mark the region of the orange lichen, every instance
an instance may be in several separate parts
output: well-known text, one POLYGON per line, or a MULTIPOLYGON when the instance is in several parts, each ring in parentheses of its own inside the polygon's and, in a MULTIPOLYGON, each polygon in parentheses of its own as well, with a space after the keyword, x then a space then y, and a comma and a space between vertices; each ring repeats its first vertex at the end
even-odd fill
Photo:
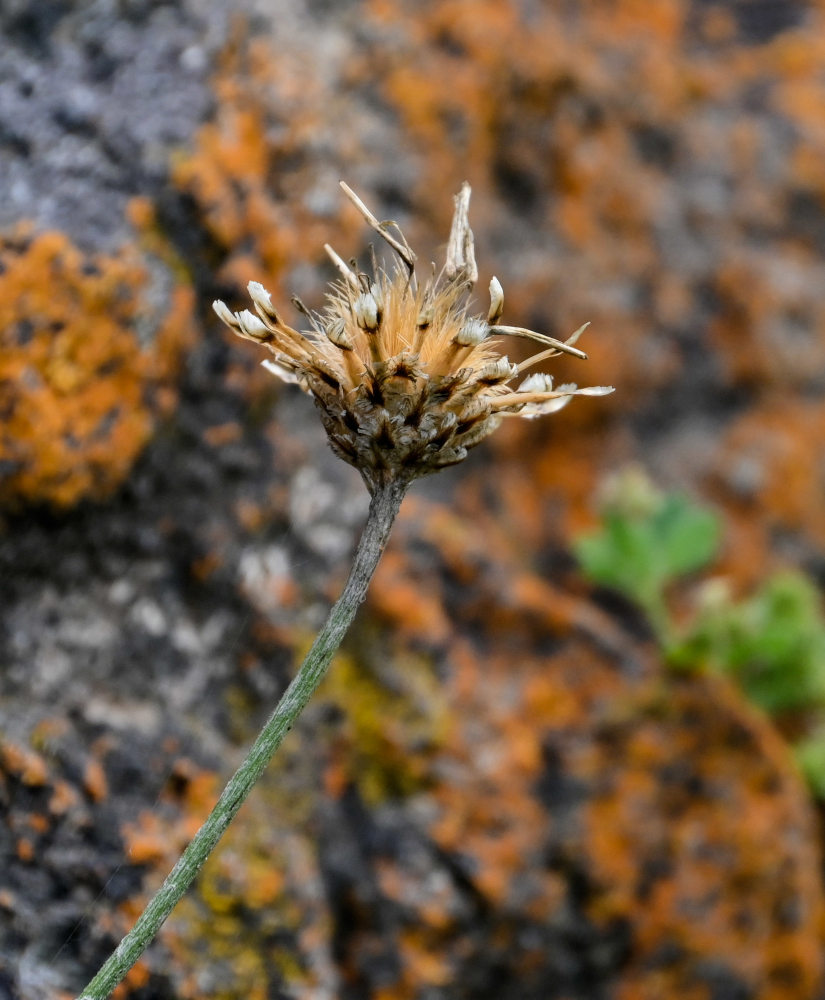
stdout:
POLYGON ((825 407, 820 403, 780 397, 766 400, 761 406, 748 411, 732 424, 720 441, 714 457, 712 482, 719 500, 729 506, 734 514, 730 521, 731 543, 726 548, 723 567, 744 581, 764 578, 765 568, 776 560, 769 547, 770 539, 778 532, 806 540, 806 545, 825 546, 825 512, 821 503, 823 472, 822 456, 825 449, 825 407))
POLYGON ((0 483, 0 503, 45 502, 60 507, 70 506, 83 496, 104 497, 122 481, 148 439, 158 416, 168 411, 174 396, 169 391, 180 353, 190 334, 191 292, 178 286, 150 346, 141 344, 142 328, 151 318, 143 298, 149 278, 139 255, 126 251, 110 257, 84 255, 61 233, 26 234, 22 232, 0 243, 0 386, 4 398, 0 415, 0 459, 5 471, 0 483))
POLYGON ((376 582, 370 600, 375 611, 405 635, 416 638, 428 644, 437 644, 443 641, 449 633, 449 624, 438 597, 420 587, 407 571, 409 567, 396 553, 389 552, 384 556, 377 572, 376 582))
POLYGON ((715 289, 720 305, 719 317, 711 324, 710 332, 733 382, 766 384, 800 389, 825 376, 825 303, 814 292, 822 283, 825 273, 817 253, 804 247, 787 246, 781 256, 743 255, 723 263, 716 272, 715 289))
POLYGON ((125 1000, 126 997, 146 986, 149 981, 151 973, 149 968, 146 962, 139 960, 127 973, 122 983, 117 986, 112 994, 113 1000, 125 1000))
POLYGON ((133 863, 162 867, 173 864, 182 850, 195 834, 213 806, 216 796, 217 777, 213 772, 200 769, 183 757, 175 763, 170 775, 170 783, 158 799, 162 809, 143 810, 135 820, 124 824, 122 831, 127 853, 133 863), (173 817, 171 821, 167 818, 167 812, 173 817))
POLYGON ((49 771, 45 759, 40 755, 16 744, 9 742, 1 742, 0 747, 0 762, 5 771, 18 777, 22 783, 31 787, 41 787, 47 784, 49 777, 49 771))
POLYGON ((242 428, 236 421, 204 428, 203 433, 204 440, 213 448, 219 448, 227 444, 238 441, 242 436, 242 428))
MULTIPOLYGON (((732 689, 714 680, 710 692, 719 711, 711 724, 703 705, 707 693, 679 684, 670 693, 669 702, 615 736, 613 752, 620 752, 627 765, 589 806, 585 839, 594 876, 607 890, 595 904, 601 915, 623 913, 634 920, 637 955, 660 953, 670 940, 682 955, 661 965, 655 982, 663 995, 680 994, 696 956, 716 954, 723 940, 725 960, 761 997, 813 997, 823 973, 816 943, 798 932, 801 925, 820 920, 821 901, 808 873, 816 861, 812 854, 765 853, 763 847, 767 842, 784 843, 776 832, 802 829, 807 822, 796 782, 780 740, 763 718, 748 712, 732 689), (659 871, 635 883, 626 877, 647 854, 659 871), (794 921, 764 919, 769 899, 774 908, 793 907, 794 921), (664 768, 674 771, 670 785, 661 786, 656 777, 664 768), (792 972, 790 983, 775 977, 780 964, 792 972), (741 780, 744 757, 754 764, 746 780, 741 780), (748 819, 731 827, 730 812, 748 819), (658 801, 666 807, 662 816, 653 805, 658 801), (674 749, 682 765, 672 763, 674 749)), ((652 995, 641 969, 635 969, 623 984, 623 996, 652 995)))
POLYGON ((52 795, 49 800, 48 806, 51 813, 56 816, 62 816, 75 806, 79 800, 79 796, 74 786, 63 780, 58 780, 54 782, 52 795))
POLYGON ((95 759, 89 759, 84 773, 83 782, 84 789, 94 802, 101 801, 108 793, 108 784, 103 766, 99 760, 95 759))
POLYGON ((181 156, 173 165, 173 178, 178 187, 195 200, 203 222, 224 259, 220 277, 244 288, 251 277, 265 281, 277 298, 286 291, 279 284, 286 268, 317 259, 324 242, 352 232, 352 223, 340 224, 335 216, 322 219, 308 207, 303 196, 310 183, 313 165, 308 152, 321 126, 322 116, 333 110, 312 67, 299 54, 281 50, 274 56, 266 40, 245 40, 241 29, 233 35, 221 58, 213 84, 219 102, 215 119, 200 129, 192 152, 181 156), (304 165, 296 172, 295 162, 304 165))
POLYGON ((165 859, 170 850, 170 844, 166 828, 156 814, 144 810, 139 816, 136 822, 125 825, 123 831, 127 855, 132 863, 140 865, 145 864, 152 864, 165 859))
POLYGON ((33 844, 29 838, 20 838, 16 844, 16 854, 18 859, 24 863, 29 863, 34 859, 35 853, 35 849, 33 844))

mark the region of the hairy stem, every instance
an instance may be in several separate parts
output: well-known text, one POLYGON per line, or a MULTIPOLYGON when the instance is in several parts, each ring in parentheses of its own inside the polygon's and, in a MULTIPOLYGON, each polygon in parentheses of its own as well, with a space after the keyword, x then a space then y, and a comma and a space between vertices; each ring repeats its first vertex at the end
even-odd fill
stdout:
POLYGON ((303 663, 241 765, 229 781, 212 811, 132 928, 80 995, 78 1000, 105 1000, 137 961, 192 882, 265 769, 284 738, 324 677, 331 661, 364 598, 406 491, 407 483, 393 482, 377 488, 372 498, 366 523, 356 551, 352 568, 341 595, 334 605, 303 663))

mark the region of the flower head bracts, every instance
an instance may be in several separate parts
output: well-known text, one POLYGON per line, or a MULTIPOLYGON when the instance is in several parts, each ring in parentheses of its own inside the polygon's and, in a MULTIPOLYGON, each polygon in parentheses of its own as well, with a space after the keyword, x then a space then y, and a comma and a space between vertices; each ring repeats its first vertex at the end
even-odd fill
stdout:
POLYGON ((551 376, 532 373, 515 388, 510 384, 532 366, 562 352, 586 358, 574 345, 587 323, 564 342, 523 328, 499 325, 503 310, 503 289, 495 277, 490 283, 490 306, 486 317, 468 315, 468 294, 478 278, 468 214, 470 187, 466 183, 455 199, 455 211, 443 270, 420 285, 415 272, 415 255, 395 223, 380 222, 345 184, 341 186, 370 225, 390 245, 398 260, 391 274, 373 263, 370 274, 354 270, 328 245, 326 250, 341 276, 329 290, 324 310, 310 314, 297 299, 294 304, 309 318, 310 329, 299 332, 285 323, 262 284, 250 281, 249 290, 256 312, 232 313, 222 301, 214 302, 215 313, 239 335, 268 347, 273 356, 264 366, 286 382, 295 383, 314 398, 334 452, 359 470, 371 492, 391 480, 408 481, 465 459, 468 451, 495 430, 505 416, 534 417, 561 409, 574 395, 605 395, 612 387, 579 388, 569 383, 554 388, 551 376), (530 339, 544 349, 517 365, 500 353, 503 336, 530 339))

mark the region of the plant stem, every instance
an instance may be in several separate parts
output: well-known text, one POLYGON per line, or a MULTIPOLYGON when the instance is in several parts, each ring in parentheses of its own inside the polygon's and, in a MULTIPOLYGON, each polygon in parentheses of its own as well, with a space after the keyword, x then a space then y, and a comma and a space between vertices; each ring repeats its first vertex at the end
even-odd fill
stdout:
POLYGON ((396 481, 378 487, 373 494, 367 519, 355 554, 352 568, 341 595, 334 605, 303 663, 241 765, 229 781, 212 811, 132 928, 80 995, 78 1000, 104 1000, 123 979, 154 937, 172 910, 185 893, 298 717, 323 679, 330 663, 364 598, 406 491, 407 482, 396 481))

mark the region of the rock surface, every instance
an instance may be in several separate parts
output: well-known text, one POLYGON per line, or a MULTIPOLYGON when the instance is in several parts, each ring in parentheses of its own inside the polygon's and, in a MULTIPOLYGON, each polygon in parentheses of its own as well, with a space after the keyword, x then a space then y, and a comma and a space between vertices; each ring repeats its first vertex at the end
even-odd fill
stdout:
POLYGON ((821 875, 815 815, 780 739, 732 688, 706 678, 679 678, 663 670, 646 627, 631 609, 583 587, 565 550, 569 532, 591 521, 599 478, 628 460, 643 458, 661 481, 700 491, 727 512, 730 543, 717 569, 741 586, 784 559, 822 574, 825 540, 821 495, 825 305, 821 258, 825 248, 821 64, 825 11, 819 3, 615 3, 579 9, 511 2, 251 3, 233 17, 209 4, 137 1, 12 3, 0 8, 0 506, 0 997, 23 1000, 72 996, 97 967, 177 856, 276 700, 336 592, 367 503, 357 475, 331 456, 309 401, 271 383, 251 345, 230 343, 209 314, 215 294, 240 307, 247 279, 263 279, 283 305, 293 290, 313 306, 329 273, 323 241, 350 257, 367 241, 335 190, 343 175, 433 256, 449 221, 451 192, 469 178, 482 283, 498 273, 508 294, 507 317, 560 336, 592 319, 587 369, 558 366, 559 378, 618 385, 610 400, 582 401, 541 427, 503 429, 461 468, 416 486, 359 620, 330 678, 202 877, 120 993, 138 1000, 292 997, 352 1000, 660 1000, 819 1000, 823 996, 821 875))

